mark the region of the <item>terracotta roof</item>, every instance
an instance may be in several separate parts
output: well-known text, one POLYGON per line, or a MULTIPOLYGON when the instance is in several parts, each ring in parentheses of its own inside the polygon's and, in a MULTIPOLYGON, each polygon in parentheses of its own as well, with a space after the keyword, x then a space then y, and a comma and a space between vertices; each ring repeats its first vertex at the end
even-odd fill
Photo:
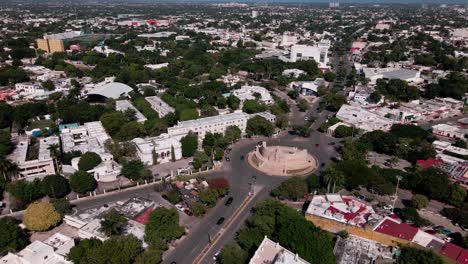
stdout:
POLYGON ((418 231, 418 229, 407 224, 403 223, 399 223, 390 219, 385 219, 375 230, 375 231, 392 236, 403 239, 411 241, 414 237, 418 231))
POLYGON ((451 243, 445 243, 440 252, 440 254, 445 256, 451 259, 456 260, 457 260, 463 250, 462 248, 451 243))

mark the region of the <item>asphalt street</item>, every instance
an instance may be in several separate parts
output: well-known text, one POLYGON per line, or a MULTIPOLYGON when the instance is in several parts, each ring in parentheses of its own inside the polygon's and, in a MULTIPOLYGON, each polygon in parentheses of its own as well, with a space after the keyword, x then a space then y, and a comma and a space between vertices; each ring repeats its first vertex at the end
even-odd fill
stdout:
POLYGON ((208 177, 224 176, 230 181, 230 194, 224 199, 191 229, 189 234, 174 248, 164 254, 163 263, 192 263, 203 250, 210 241, 223 227, 216 224, 219 218, 225 217, 227 222, 239 207, 252 189, 259 190, 254 193, 254 197, 249 203, 223 232, 221 237, 210 249, 200 263, 213 263, 213 257, 223 246, 233 241, 236 233, 247 219, 256 203, 269 197, 270 191, 287 178, 283 177, 273 177, 265 175, 257 171, 246 162, 245 158, 249 152, 253 150, 258 142, 265 141, 270 145, 278 145, 293 146, 306 149, 317 158, 318 162, 325 165, 331 163, 331 158, 337 155, 335 146, 329 145, 330 142, 337 142, 337 140, 316 131, 318 127, 331 113, 324 111, 317 115, 315 110, 320 102, 316 101, 307 112, 301 114, 293 103, 290 121, 292 125, 300 125, 305 123, 304 116, 314 116, 318 119, 311 127, 313 131, 310 138, 302 138, 292 135, 286 131, 272 138, 259 137, 250 139, 243 139, 234 145, 229 155, 231 161, 224 163, 221 171, 210 173, 208 177), (229 206, 223 205, 228 197, 233 197, 233 203, 229 206))

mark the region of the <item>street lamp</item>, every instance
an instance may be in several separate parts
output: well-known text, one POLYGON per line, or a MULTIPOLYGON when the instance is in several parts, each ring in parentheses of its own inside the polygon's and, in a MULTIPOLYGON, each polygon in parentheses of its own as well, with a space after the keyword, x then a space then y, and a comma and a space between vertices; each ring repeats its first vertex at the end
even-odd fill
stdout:
POLYGON ((394 212, 395 205, 397 198, 397 194, 399 186, 399 182, 402 180, 402 176, 398 175, 396 176, 397 182, 396 188, 395 192, 394 199, 392 207, 392 215, 394 212))

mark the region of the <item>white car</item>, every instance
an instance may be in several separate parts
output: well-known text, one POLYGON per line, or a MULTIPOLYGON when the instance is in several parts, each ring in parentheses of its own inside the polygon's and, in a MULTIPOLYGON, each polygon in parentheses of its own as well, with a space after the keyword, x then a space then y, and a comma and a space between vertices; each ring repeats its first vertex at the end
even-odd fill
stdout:
POLYGON ((393 206, 391 205, 386 205, 383 207, 384 209, 389 211, 393 209, 393 206))
POLYGON ((176 204, 175 207, 182 212, 184 211, 184 207, 182 205, 178 204, 176 204))

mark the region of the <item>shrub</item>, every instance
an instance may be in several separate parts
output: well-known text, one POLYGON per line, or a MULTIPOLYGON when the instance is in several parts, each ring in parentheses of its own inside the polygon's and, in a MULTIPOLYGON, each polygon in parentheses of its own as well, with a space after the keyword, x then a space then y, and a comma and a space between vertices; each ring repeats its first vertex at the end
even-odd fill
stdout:
POLYGON ((96 153, 92 152, 85 152, 81 157, 78 164, 78 168, 81 170, 86 171, 90 170, 94 168, 102 162, 102 160, 100 156, 96 153))

